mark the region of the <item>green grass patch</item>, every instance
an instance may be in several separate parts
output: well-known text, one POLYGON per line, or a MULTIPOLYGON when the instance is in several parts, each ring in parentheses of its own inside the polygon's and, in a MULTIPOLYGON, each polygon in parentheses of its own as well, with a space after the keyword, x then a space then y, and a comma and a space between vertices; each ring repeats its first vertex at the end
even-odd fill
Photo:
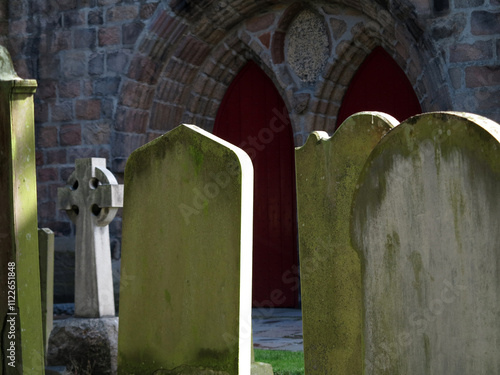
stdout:
POLYGON ((303 352, 297 352, 277 350, 270 350, 254 349, 255 357, 255 362, 262 362, 272 364, 274 375, 304 375, 304 359, 303 352))

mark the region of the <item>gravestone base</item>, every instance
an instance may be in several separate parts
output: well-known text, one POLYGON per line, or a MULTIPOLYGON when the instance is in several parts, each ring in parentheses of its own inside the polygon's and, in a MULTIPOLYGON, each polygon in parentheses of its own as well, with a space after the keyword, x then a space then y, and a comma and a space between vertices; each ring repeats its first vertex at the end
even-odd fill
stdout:
POLYGON ((117 359, 118 329, 119 317, 113 317, 111 318, 97 318, 93 319, 81 318, 71 318, 63 320, 54 321, 54 327, 50 336, 47 357, 47 362, 49 366, 65 366, 69 369, 77 367, 79 371, 88 371, 93 374, 98 375, 113 375, 117 373, 117 359))
POLYGON ((258 362, 252 362, 251 367, 251 375, 273 375, 273 370, 271 365, 266 363, 258 362))

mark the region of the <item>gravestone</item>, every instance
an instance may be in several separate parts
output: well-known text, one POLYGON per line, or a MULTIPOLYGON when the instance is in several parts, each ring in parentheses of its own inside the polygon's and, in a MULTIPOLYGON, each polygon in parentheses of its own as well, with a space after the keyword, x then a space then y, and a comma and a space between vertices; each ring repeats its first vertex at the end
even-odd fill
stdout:
POLYGON ((75 170, 68 179, 66 187, 58 189, 58 201, 60 208, 65 210, 76 226, 75 253, 75 316, 88 318, 111 317, 115 314, 109 233, 108 225, 114 218, 118 208, 123 206, 123 185, 119 185, 113 175, 106 167, 106 160, 102 158, 88 158, 84 159, 77 159, 75 170))
POLYGON ((371 153, 358 181, 359 187, 353 201, 351 230, 352 242, 362 258, 364 301, 364 342, 365 374, 500 374, 500 230, 500 125, 479 116, 461 113, 429 113, 408 119, 386 135, 371 153))
POLYGON ((240 149, 193 125, 182 125, 132 153, 126 165, 120 293, 120 329, 118 351, 118 374, 250 374, 251 358, 252 215, 253 205, 253 170, 250 158, 240 149))
POLYGON ((54 234, 49 228, 38 229, 39 249, 40 278, 41 282, 42 319, 44 346, 45 354, 47 349, 49 337, 53 326, 53 314, 54 266, 54 234))
POLYGON ((372 150, 384 135, 399 123, 393 117, 379 112, 367 112, 350 116, 330 138, 326 132, 312 132, 304 146, 296 149, 296 173, 302 308, 305 370, 307 374, 362 374, 362 309, 361 264, 357 253, 351 246, 349 234, 349 219, 352 199, 359 173, 372 150))
POLYGON ((66 187, 58 189, 58 201, 60 208, 65 210, 76 226, 75 253, 75 318, 55 322, 49 341, 47 361, 50 366, 65 366, 69 368, 76 364, 82 369, 90 367, 95 374, 116 374, 117 362, 118 319, 115 314, 109 233, 108 225, 114 218, 119 207, 123 206, 123 185, 119 185, 113 175, 106 167, 106 160, 102 158, 76 159, 75 170, 68 179, 66 187))
POLYGON ((37 85, 35 80, 21 80, 15 72, 7 50, 0 45, 0 276, 0 320, 2 327, 0 348, 2 348, 0 374, 44 374, 44 354, 41 315, 40 278, 38 252, 36 177, 33 98, 37 85))

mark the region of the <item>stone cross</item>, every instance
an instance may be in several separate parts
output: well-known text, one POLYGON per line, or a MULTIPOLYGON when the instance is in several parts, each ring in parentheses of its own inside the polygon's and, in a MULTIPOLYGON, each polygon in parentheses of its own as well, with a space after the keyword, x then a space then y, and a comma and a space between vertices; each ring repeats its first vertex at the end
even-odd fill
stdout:
POLYGON ((113 175, 106 167, 106 160, 102 158, 76 159, 76 166, 75 170, 68 179, 66 187, 58 189, 58 201, 60 209, 64 209, 76 226, 75 273, 75 317, 95 318, 115 315, 108 223, 114 219, 118 208, 123 206, 123 185, 119 185, 113 175))

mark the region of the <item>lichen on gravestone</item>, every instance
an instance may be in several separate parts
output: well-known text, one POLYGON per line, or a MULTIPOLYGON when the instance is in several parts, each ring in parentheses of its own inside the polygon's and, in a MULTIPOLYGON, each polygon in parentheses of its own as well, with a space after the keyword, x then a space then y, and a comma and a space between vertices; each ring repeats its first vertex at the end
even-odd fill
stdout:
POLYGON ((128 160, 125 172, 125 197, 123 219, 120 302, 120 325, 118 367, 118 374, 143 373, 178 374, 251 375, 251 290, 253 183, 253 168, 250 158, 244 151, 193 125, 181 125, 133 152, 128 160), (123 275, 133 278, 133 282, 125 281, 123 275))
POLYGON ((368 374, 400 373, 468 373, 481 374, 500 373, 500 318, 491 312, 499 311, 500 266, 498 249, 500 220, 500 141, 499 124, 478 115, 453 112, 438 112, 419 115, 405 121, 386 135, 372 152, 361 172, 353 202, 350 229, 351 244, 359 253, 363 267, 364 365, 368 374))
POLYGON ((44 373, 44 357, 38 247, 35 146, 33 96, 38 85, 35 80, 21 80, 15 72, 7 49, 0 45, 0 125, 0 206, 2 210, 0 217, 0 294, 0 319, 4 324, 0 340, 2 344, 2 369, 9 369, 17 373, 44 373))
POLYGON ((351 204, 359 174, 370 153, 383 136, 399 123, 391 116, 377 112, 362 112, 349 117, 330 138, 326 132, 313 132, 303 146, 295 150, 296 168, 298 224, 304 347, 305 372, 310 375, 330 373, 347 374, 362 374, 362 310, 361 265, 357 251, 350 245, 349 230, 349 220, 351 204))

